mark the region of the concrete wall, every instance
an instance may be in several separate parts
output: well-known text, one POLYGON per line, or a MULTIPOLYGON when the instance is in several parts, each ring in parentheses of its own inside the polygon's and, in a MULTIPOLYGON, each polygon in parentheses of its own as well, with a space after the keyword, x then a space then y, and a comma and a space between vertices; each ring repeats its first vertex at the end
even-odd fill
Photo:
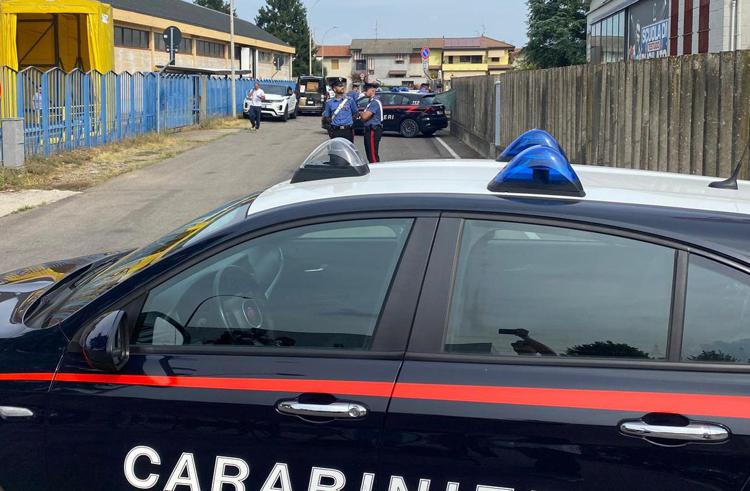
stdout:
POLYGON ((322 62, 326 72, 326 76, 331 77, 344 77, 349 81, 349 85, 351 84, 353 63, 351 57, 349 58, 324 58, 322 62), (334 59, 338 60, 339 69, 332 69, 332 63, 334 59))
POLYGON ((414 64, 410 63, 410 54, 404 54, 403 63, 396 63, 396 55, 392 54, 387 55, 380 55, 372 56, 374 71, 374 77, 385 85, 390 85, 401 86, 403 82, 412 81, 417 85, 428 82, 422 70, 421 64, 414 64), (390 77, 388 73, 392 71, 406 71, 406 76, 402 77, 390 77))

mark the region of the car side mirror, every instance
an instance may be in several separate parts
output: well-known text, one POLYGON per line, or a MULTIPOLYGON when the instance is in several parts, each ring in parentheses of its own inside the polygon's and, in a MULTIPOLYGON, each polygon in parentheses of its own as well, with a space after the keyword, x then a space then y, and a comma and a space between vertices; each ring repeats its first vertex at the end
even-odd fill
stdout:
POLYGON ((116 372, 123 368, 129 359, 130 345, 126 322, 126 315, 124 311, 119 310, 103 315, 97 319, 81 338, 82 350, 85 358, 89 365, 93 368, 109 372, 116 372))

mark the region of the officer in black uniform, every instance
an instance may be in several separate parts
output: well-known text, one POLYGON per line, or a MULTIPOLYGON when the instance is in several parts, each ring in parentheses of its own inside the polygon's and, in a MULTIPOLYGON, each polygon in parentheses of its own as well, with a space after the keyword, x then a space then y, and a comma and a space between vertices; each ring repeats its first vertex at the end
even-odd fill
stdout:
POLYGON ((333 139, 339 137, 345 138, 354 143, 354 130, 353 126, 354 120, 359 118, 359 114, 356 102, 345 96, 346 79, 342 78, 336 78, 332 84, 336 97, 327 101, 323 113, 324 123, 328 123, 328 129, 329 137, 333 139))
POLYGON ((377 92, 378 84, 368 83, 364 87, 364 95, 370 99, 368 104, 360 118, 364 121, 364 142, 367 156, 369 163, 376 163, 380 161, 379 152, 379 146, 383 131, 382 120, 383 122, 383 107, 377 92))

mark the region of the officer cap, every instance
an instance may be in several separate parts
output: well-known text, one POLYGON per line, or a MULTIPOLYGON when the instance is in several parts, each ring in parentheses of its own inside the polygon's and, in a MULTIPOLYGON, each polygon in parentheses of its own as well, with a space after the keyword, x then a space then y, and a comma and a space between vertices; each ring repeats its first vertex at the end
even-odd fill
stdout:
POLYGON ((334 87, 342 86, 346 85, 346 79, 342 77, 338 77, 338 78, 333 79, 331 86, 334 87))
POLYGON ((366 83, 364 86, 364 90, 366 91, 373 88, 377 89, 379 88, 379 84, 375 83, 366 83))

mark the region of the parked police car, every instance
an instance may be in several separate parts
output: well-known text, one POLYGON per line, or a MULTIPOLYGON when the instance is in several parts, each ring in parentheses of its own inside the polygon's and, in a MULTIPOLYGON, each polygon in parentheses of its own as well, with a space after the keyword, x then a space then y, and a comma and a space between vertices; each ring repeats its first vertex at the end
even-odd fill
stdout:
POLYGON ((0 276, 0 485, 5 490, 116 490, 120 489, 296 491, 477 491, 575 489, 620 490, 741 490, 750 476, 750 201, 746 181, 739 190, 711 188, 709 178, 569 165, 554 141, 536 132, 505 151, 510 164, 487 161, 402 162, 368 167, 345 140, 325 142, 290 181, 212 212, 140 250, 54 262, 0 276))
MULTIPOLYGON (((417 137, 420 133, 426 136, 431 136, 439 130, 447 128, 448 120, 444 105, 435 101, 435 94, 431 94, 404 92, 379 92, 378 95, 383 106, 383 128, 385 132, 396 132, 407 138, 417 137)), ((357 102, 360 112, 364 110, 369 102, 369 97, 360 97, 357 102)), ((363 128, 363 121, 355 121, 355 131, 361 132, 363 128)))

